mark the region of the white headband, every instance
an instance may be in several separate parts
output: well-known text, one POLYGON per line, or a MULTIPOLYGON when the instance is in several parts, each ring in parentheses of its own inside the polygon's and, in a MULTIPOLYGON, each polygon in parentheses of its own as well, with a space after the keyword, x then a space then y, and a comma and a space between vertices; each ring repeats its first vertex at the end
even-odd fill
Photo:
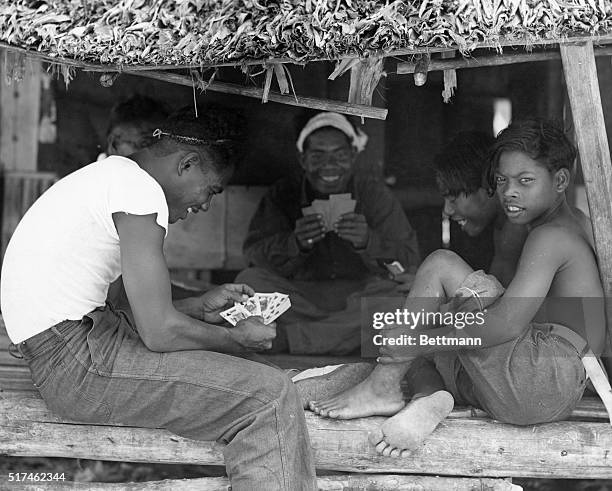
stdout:
POLYGON ((355 130, 346 117, 340 114, 332 112, 322 112, 310 119, 301 131, 297 140, 296 145, 299 152, 303 153, 303 146, 304 142, 309 135, 320 128, 327 127, 332 127, 341 131, 346 134, 349 138, 353 147, 359 152, 364 150, 368 140, 368 136, 360 129, 355 130))

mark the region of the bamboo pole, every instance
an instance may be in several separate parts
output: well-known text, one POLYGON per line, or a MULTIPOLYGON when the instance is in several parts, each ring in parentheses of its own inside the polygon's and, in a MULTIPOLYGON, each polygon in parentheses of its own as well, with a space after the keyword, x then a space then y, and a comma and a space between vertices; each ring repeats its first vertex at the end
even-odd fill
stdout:
MULTIPOLYGON (((385 120, 388 112, 386 108, 378 108, 360 104, 356 104, 332 100, 298 96, 283 95, 277 92, 269 91, 267 100, 293 106, 304 107, 320 110, 337 112, 350 115, 385 120)), ((254 98, 261 99, 264 93, 263 89, 255 87, 247 87, 229 83, 219 82, 213 82, 207 86, 206 90, 254 98)), ((125 73, 186 86, 193 87, 193 82, 191 78, 186 76, 172 73, 150 71, 142 72, 133 72, 126 70, 125 73)))
MULTIPOLYGON (((478 68, 531 62, 557 60, 561 60, 561 53, 557 50, 553 51, 549 51, 530 53, 509 54, 490 56, 481 56, 473 58, 439 59, 431 59, 427 71, 439 71, 466 68, 478 68)), ((398 62, 396 74, 406 74, 415 73, 419 62, 398 62)), ((612 56, 612 46, 607 46, 594 49, 595 56, 612 56)))

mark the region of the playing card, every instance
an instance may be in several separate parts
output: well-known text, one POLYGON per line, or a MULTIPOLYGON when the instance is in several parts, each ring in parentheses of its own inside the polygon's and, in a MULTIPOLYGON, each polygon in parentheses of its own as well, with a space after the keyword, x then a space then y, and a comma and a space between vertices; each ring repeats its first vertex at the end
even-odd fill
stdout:
POLYGON ((264 324, 268 324, 272 322, 285 312, 291 307, 291 303, 288 295, 278 294, 283 296, 278 300, 273 302, 264 314, 262 314, 264 320, 264 324))
POLYGON ((326 230, 330 230, 331 226, 329 212, 329 200, 324 200, 316 199, 311 203, 311 207, 314 209, 315 213, 320 214, 323 218, 326 230))
POLYGON ((244 302, 234 304, 234 306, 220 313, 222 317, 234 326, 241 320, 251 316, 261 316, 264 320, 264 324, 268 324, 276 319, 290 308, 291 304, 288 295, 276 292, 272 293, 257 293, 244 302))
POLYGON ((334 224, 340 219, 341 215, 354 211, 356 205, 356 201, 352 199, 350 193, 343 193, 331 195, 326 200, 318 199, 314 200, 311 205, 302 209, 304 216, 311 214, 320 214, 323 218, 326 231, 334 230, 333 229, 334 224))
POLYGON ((346 194, 330 195, 330 218, 332 227, 338 220, 339 222, 341 216, 346 213, 353 212, 356 205, 356 201, 352 199, 350 193, 344 193, 346 194))
POLYGON ((281 302, 282 298, 280 293, 276 292, 269 294, 270 295, 267 302, 266 307, 265 309, 262 309, 262 315, 264 319, 268 317, 270 312, 274 308, 281 302))
POLYGON ((262 311, 259 300, 254 296, 248 299, 247 301, 243 302, 237 304, 240 308, 246 310, 250 316, 260 316, 262 313, 262 311))
POLYGON ((234 327, 239 321, 244 319, 249 316, 247 311, 240 309, 236 304, 234 306, 224 311, 220 312, 221 317, 228 321, 234 327))
POLYGON ((263 315, 268 309, 271 303, 277 295, 274 293, 255 293, 254 298, 258 300, 260 307, 261 315, 263 315))
POLYGON ((350 193, 342 193, 338 194, 334 194, 328 196, 330 201, 341 200, 348 200, 352 199, 352 194, 350 193))
POLYGON ((326 375, 345 365, 346 364, 341 364, 337 365, 330 365, 322 367, 317 367, 309 369, 304 370, 292 377, 292 380, 294 383, 298 381, 319 376, 326 375))
POLYGON ((306 207, 302 208, 303 216, 306 216, 311 215, 316 213, 315 209, 311 206, 306 207))
POLYGON ((288 298, 288 296, 284 294, 277 292, 272 293, 268 295, 270 295, 266 308, 262 310, 262 316, 264 317, 264 321, 269 317, 271 312, 277 308, 283 301, 286 298, 288 298))

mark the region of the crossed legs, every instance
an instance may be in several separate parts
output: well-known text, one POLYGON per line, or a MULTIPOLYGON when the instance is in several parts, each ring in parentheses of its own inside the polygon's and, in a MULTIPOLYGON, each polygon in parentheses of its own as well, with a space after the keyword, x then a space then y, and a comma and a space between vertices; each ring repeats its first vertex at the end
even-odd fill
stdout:
MULTIPOLYGON (((454 402, 451 394, 445 391, 442 379, 431 362, 419 359, 401 363, 384 365, 378 364, 367 378, 358 384, 324 401, 310 401, 309 408, 322 417, 341 419, 349 419, 376 415, 393 416, 370 435, 370 440, 380 454, 396 456, 403 455, 420 444, 451 411, 454 402), (405 404, 400 384, 408 373, 407 379, 411 402, 405 404)), ((449 251, 439 250, 429 255, 418 270, 413 286, 406 300, 405 308, 412 311, 436 312, 452 296, 472 270, 459 256, 449 251)))

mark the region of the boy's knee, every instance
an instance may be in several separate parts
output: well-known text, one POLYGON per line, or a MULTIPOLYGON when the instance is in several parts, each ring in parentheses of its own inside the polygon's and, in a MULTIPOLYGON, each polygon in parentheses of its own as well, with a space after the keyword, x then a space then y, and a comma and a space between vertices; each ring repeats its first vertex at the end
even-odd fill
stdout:
POLYGON ((423 267, 424 265, 443 268, 447 268, 457 264, 462 260, 459 255, 452 251, 444 249, 438 249, 429 254, 423 263, 423 267))
POLYGON ((540 392, 535 394, 526 387, 524 390, 515 392, 513 396, 507 393, 494 398, 488 402, 486 410, 492 418, 496 419, 502 422, 521 426, 525 426, 562 420, 568 417, 573 407, 572 401, 565 394, 548 394, 540 392))
POLYGON ((525 426, 550 422, 557 421, 563 419, 566 415, 563 413, 552 411, 550 409, 539 404, 523 404, 520 406, 510 406, 503 409, 503 411, 495 411, 499 414, 491 414, 492 417, 502 422, 520 426, 525 426))

